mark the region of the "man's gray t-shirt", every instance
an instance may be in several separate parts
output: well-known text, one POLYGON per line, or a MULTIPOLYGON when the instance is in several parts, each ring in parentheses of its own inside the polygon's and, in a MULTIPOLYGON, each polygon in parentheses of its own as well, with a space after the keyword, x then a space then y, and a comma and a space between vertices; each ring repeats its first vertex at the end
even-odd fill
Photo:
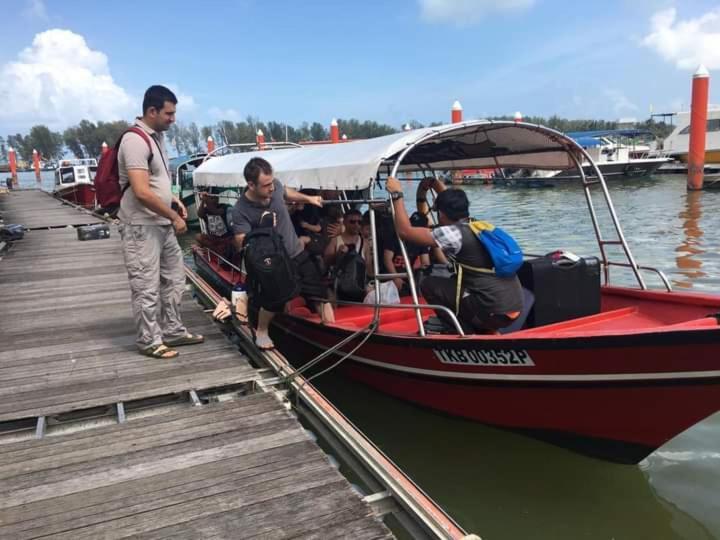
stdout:
MULTIPOLYGON (((147 143, 140 135, 131 132, 124 135, 121 142, 118 153, 118 168, 120 185, 123 189, 129 183, 127 171, 131 169, 148 170, 150 190, 156 195, 170 208, 172 201, 172 182, 166 166, 168 160, 162 133, 155 132, 139 119, 136 119, 135 126, 143 129, 150 139, 153 159, 148 163, 151 151, 147 143)), ((120 221, 127 224, 148 225, 168 225, 172 222, 168 219, 155 213, 146 207, 136 198, 132 188, 128 188, 123 194, 118 215, 120 221)))
POLYGON ((258 203, 251 201, 243 194, 236 202, 232 211, 232 226, 234 234, 246 234, 259 227, 261 218, 266 211, 274 214, 276 231, 282 236, 285 248, 290 257, 294 258, 303 251, 303 245, 299 240, 292 224, 285 202, 285 189, 283 184, 274 179, 275 188, 268 206, 264 206, 258 203))

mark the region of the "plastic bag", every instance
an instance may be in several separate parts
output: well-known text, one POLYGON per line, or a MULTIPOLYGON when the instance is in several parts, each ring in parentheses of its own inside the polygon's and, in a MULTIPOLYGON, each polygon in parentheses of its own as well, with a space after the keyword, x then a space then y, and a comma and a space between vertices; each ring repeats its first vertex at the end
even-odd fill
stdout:
MULTIPOLYGON (((380 284, 380 304, 400 304, 400 299, 398 289, 393 281, 387 281, 380 284)), ((374 288, 371 286, 367 294, 364 299, 364 304, 375 304, 376 297, 374 288)))

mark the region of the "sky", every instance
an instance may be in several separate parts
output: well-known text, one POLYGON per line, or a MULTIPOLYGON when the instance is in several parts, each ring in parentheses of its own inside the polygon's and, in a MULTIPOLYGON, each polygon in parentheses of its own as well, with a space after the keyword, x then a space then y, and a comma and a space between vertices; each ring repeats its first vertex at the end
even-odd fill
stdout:
MULTIPOLYGON (((465 119, 521 113, 527 116, 645 120, 653 112, 672 112, 689 107, 692 74, 702 62, 713 76, 720 75, 720 1, 608 0, 599 3, 552 0, 387 0, 341 1, 221 0, 157 2, 138 1, 104 2, 77 0, 0 0, 0 135, 25 131, 39 122, 59 131, 85 118, 93 121, 130 119, 139 114, 144 90, 152 84, 165 84, 179 97, 178 121, 210 125, 222 119, 239 121, 248 116, 292 124, 318 121, 328 126, 333 117, 376 121, 398 127, 411 120, 422 122, 449 121, 453 101, 461 102, 465 119)), ((720 84, 711 79, 710 102, 720 104, 720 84)))

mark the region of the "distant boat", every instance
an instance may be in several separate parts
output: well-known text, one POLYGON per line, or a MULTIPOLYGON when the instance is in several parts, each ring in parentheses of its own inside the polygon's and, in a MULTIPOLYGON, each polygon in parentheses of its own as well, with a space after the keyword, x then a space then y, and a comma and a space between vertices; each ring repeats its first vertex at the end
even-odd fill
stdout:
POLYGON ((64 159, 59 162, 55 174, 55 187, 54 192, 55 196, 88 209, 94 209, 96 204, 94 184, 94 180, 97 169, 97 161, 94 159, 64 159))
MULTIPOLYGON (((690 121, 690 111, 675 113, 677 123, 675 128, 671 134, 663 141, 662 147, 662 151, 668 155, 684 163, 687 163, 689 143, 690 121)), ((720 106, 712 106, 708 108, 705 163, 709 163, 720 164, 720 106)))
MULTIPOLYGON (((658 154, 650 156, 650 145, 637 143, 638 138, 645 136, 654 136, 648 130, 629 129, 571 132, 566 134, 586 150, 603 175, 607 179, 622 177, 640 177, 652 175, 659 167, 671 161, 670 157, 658 154), (628 144, 622 141, 629 140, 628 144)), ((567 171, 558 171, 549 177, 561 179, 579 178, 575 170, 567 171)), ((592 167, 589 163, 583 163, 583 168, 586 176, 596 176, 592 167)))

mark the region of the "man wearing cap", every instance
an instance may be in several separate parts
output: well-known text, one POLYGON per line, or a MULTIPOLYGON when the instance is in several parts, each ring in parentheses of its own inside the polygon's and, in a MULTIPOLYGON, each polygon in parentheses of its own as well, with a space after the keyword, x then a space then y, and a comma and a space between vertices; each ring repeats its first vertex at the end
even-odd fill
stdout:
MULTIPOLYGON (((450 277, 430 276, 424 279, 421 285, 422 295, 428 303, 442 305, 455 313, 464 331, 471 333, 494 333, 499 329, 510 325, 520 314, 522 307, 522 291, 518 276, 500 277, 492 273, 493 263, 487 251, 467 225, 469 221, 469 201, 464 191, 460 189, 442 190, 445 186, 436 185, 438 193, 435 203, 440 225, 431 230, 425 227, 414 227, 411 223, 403 202, 402 186, 397 179, 389 177, 385 188, 390 194, 395 212, 395 222, 398 235, 404 240, 420 246, 438 247, 452 260, 466 268, 484 268, 487 272, 465 270, 460 284, 456 275, 450 277)), ((437 315, 447 324, 451 324, 451 319, 444 311, 438 310, 437 315)), ((440 184, 437 179, 429 179, 434 184, 440 184)))

